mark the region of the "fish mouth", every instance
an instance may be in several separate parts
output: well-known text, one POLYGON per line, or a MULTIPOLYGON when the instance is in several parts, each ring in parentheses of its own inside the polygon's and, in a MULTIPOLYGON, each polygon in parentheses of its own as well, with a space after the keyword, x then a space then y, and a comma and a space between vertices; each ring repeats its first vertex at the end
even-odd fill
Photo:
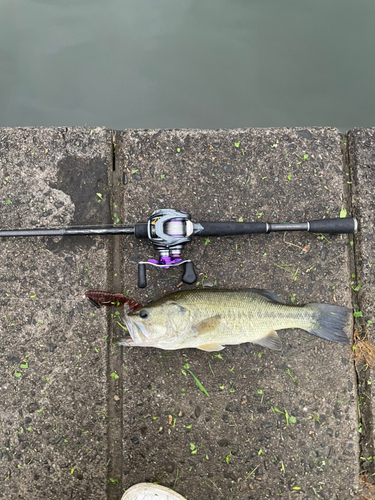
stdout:
POLYGON ((149 335, 145 327, 142 323, 136 321, 127 316, 125 319, 126 326, 128 330, 129 334, 131 338, 126 339, 125 343, 132 345, 143 345, 148 342, 149 335))
POLYGON ((173 333, 172 325, 167 325, 165 333, 159 335, 161 336, 150 338, 150 333, 147 329, 146 325, 139 321, 137 321, 138 317, 136 314, 130 316, 126 315, 124 319, 128 331, 131 338, 122 339, 119 345, 134 347, 132 346, 145 347, 157 347, 163 349, 172 350, 177 348, 176 346, 185 336, 187 332, 187 329, 184 330, 175 338, 170 339, 171 332, 173 333))

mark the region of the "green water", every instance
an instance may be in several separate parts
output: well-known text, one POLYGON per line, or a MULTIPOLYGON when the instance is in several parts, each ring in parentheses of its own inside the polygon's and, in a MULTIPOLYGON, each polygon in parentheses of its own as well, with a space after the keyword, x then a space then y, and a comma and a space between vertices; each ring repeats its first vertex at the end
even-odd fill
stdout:
POLYGON ((0 126, 16 126, 101 125, 117 129, 132 128, 200 128, 328 125, 343 129, 375 125, 375 2, 370 0, 45 0, 0 0, 0 126))

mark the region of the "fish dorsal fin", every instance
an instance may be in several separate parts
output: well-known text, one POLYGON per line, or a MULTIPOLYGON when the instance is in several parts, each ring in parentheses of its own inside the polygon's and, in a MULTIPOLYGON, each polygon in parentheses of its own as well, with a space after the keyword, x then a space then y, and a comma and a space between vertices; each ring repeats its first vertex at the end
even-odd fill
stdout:
POLYGON ((196 334, 201 335, 209 332, 213 330, 220 324, 221 318, 221 314, 217 314, 217 315, 207 318, 194 325, 193 324, 193 329, 198 333, 196 334))
POLYGON ((264 337, 256 341, 252 341, 252 343, 256 344, 275 350, 281 350, 282 348, 282 344, 280 339, 276 331, 272 330, 264 337))
POLYGON ((223 346, 219 344, 204 344, 206 345, 197 346, 198 349, 210 352, 215 351, 219 351, 224 349, 224 346, 223 346))
POLYGON ((255 294, 257 294, 267 299, 268 301, 278 303, 282 303, 282 302, 275 292, 265 289, 261 289, 249 288, 251 289, 246 289, 246 290, 255 294))

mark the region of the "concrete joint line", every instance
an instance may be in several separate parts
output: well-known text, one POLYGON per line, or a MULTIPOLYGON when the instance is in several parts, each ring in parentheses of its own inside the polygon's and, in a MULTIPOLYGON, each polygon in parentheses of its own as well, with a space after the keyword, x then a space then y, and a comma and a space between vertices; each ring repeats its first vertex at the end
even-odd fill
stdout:
MULTIPOLYGON (((356 379, 359 437, 359 442, 360 456, 358 457, 360 466, 360 474, 366 472, 371 476, 375 471, 375 465, 372 461, 368 468, 364 469, 359 457, 368 456, 374 456, 375 451, 374 444, 374 434, 372 409, 371 375, 371 369, 359 363, 355 365, 356 379)), ((353 309, 357 311, 363 311, 361 295, 354 291, 351 281, 357 286, 361 282, 360 275, 361 272, 359 263, 361 259, 362 254, 360 242, 358 236, 354 235, 353 240, 353 244, 349 250, 349 257, 351 273, 350 284, 352 291, 352 299, 353 309)), ((346 183, 348 205, 351 215, 361 221, 359 209, 354 199, 354 193, 353 184, 355 181, 353 169, 352 165, 356 162, 356 158, 351 158, 350 151, 350 130, 344 137, 345 143, 343 150, 343 154, 345 174, 349 177, 349 184, 346 183)), ((362 339, 367 339, 368 335, 366 324, 363 317, 354 317, 353 334, 358 331, 362 339)))
MULTIPOLYGON (((123 389, 122 348, 116 345, 116 341, 123 333, 121 328, 116 322, 122 318, 116 315, 111 307, 107 312, 108 326, 108 343, 107 372, 108 396, 108 429, 107 492, 108 499, 120 498, 122 491, 122 467, 123 445, 123 389)), ((108 267, 108 290, 122 292, 124 280, 123 244, 124 236, 117 235, 109 238, 108 267)), ((123 200, 122 191, 117 178, 119 174, 116 163, 116 137, 119 132, 112 131, 111 161, 108 162, 108 177, 110 194, 110 214, 113 221, 115 217, 114 213, 123 213, 123 200)))

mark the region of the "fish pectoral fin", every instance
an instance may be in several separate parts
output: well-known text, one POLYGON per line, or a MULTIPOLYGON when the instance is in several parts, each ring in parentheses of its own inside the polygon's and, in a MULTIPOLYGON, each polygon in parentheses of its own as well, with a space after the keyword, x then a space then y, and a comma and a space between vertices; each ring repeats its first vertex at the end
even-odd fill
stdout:
POLYGON ((210 352, 215 351, 219 351, 224 349, 224 346, 223 346, 219 344, 204 344, 206 345, 197 346, 198 349, 210 352))
POLYGON ((252 343, 256 344, 275 350, 281 350, 282 348, 282 344, 280 339, 278 335, 275 330, 271 330, 265 337, 256 341, 252 341, 252 343))
POLYGON ((209 332, 213 330, 220 324, 221 318, 221 314, 217 314, 217 315, 207 318, 201 321, 195 325, 193 325, 193 329, 197 332, 198 336, 209 332))

